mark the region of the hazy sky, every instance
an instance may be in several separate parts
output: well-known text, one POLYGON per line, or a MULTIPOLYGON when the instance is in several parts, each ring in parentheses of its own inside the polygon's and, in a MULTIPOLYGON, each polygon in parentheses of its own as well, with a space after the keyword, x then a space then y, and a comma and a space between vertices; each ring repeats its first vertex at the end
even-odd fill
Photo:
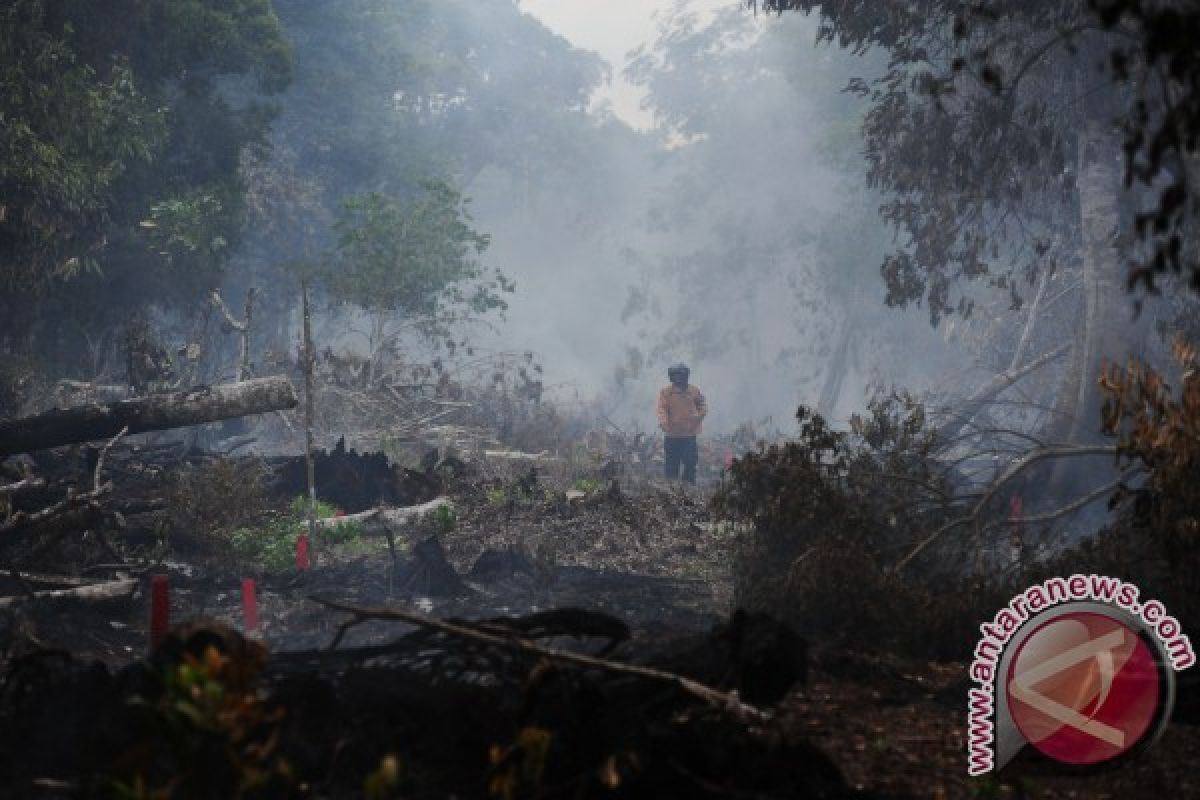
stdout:
MULTIPOLYGON (((547 27, 563 36, 575 46, 596 52, 612 65, 612 85, 598 92, 593 102, 609 102, 616 115, 635 127, 646 128, 651 124, 651 116, 639 108, 643 90, 626 83, 621 76, 628 52, 640 45, 655 40, 657 33, 657 14, 667 12, 681 0, 519 0, 520 7, 542 21, 547 27)), ((703 12, 738 4, 741 0, 689 0, 688 5, 695 10, 703 12)))
MULTIPOLYGON (((876 277, 846 309, 823 304, 798 289, 826 262, 817 258, 815 233, 801 234, 747 212, 765 197, 782 203, 796 218, 829 227, 838 213, 852 214, 852 224, 871 224, 873 218, 855 211, 857 176, 842 176, 814 144, 828 124, 805 111, 817 91, 837 92, 843 82, 827 78, 824 88, 793 83, 780 71, 744 82, 744 92, 721 134, 725 145, 667 157, 649 149, 664 144, 654 136, 636 146, 623 137, 595 150, 596 157, 613 159, 601 170, 589 173, 603 201, 563 199, 563 186, 531 184, 516 173, 491 172, 469 189, 479 225, 493 236, 488 257, 518 283, 499 337, 506 349, 535 351, 545 365, 546 384, 556 402, 601 398, 614 422, 627 430, 654 430, 653 404, 669 362, 686 359, 710 401, 709 432, 732 431, 739 423, 769 417, 786 428, 799 402, 817 405, 840 333, 861 318, 871 320, 870 329, 860 335, 833 416, 838 421, 864 405, 868 384, 922 388, 942 373, 944 344, 922 315, 883 309, 883 285, 876 277), (736 256, 739 236, 773 255, 753 271, 736 256), (703 205, 678 196, 718 181, 729 181, 703 205), (644 297, 649 305, 641 316, 625 314, 632 297, 644 297), (694 319, 712 320, 677 336, 671 327, 694 319), (739 132, 762 146, 733 148, 739 132), (789 136, 762 136, 778 120, 789 136)), ((639 109, 644 92, 621 79, 630 51, 658 40, 661 26, 673 20, 681 5, 705 23, 722 10, 745 8, 743 0, 519 0, 519 7, 578 48, 596 53, 611 66, 611 84, 592 99, 635 127, 648 128, 653 116, 639 109)), ((813 21, 790 15, 776 24, 788 26, 796 47, 813 46, 813 21)), ((786 53, 786 38, 776 37, 762 56, 768 66, 805 62, 786 53)))

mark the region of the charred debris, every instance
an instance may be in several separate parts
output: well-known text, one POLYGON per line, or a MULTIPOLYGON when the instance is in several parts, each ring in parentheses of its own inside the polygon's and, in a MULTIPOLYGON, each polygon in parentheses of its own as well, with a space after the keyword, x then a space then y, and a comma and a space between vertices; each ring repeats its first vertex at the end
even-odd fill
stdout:
POLYGON ((1200 796, 1197 669, 1179 674, 1173 720, 1154 747, 1102 773, 1068 776, 1030 752, 997 776, 965 778, 965 667, 983 622, 1029 584, 1067 573, 1119 576, 1164 603, 1184 631, 1200 632, 1200 200, 1200 16, 1194 3, 814 0, 643 0, 619 26, 637 35, 619 64, 588 50, 602 3, 568 0, 155 0, 8 0, 0 10, 0 797, 154 798, 1065 797, 1200 796))
MULTIPOLYGON (((339 441, 306 457, 239 455, 203 446, 181 426, 226 419, 291 411, 298 403, 290 382, 282 376, 57 410, 5 422, 4 575, 3 787, 44 796, 130 796, 165 791, 178 797, 271 796, 388 797, 414 792, 451 796, 662 796, 689 786, 707 795, 748 792, 829 797, 855 796, 832 761, 794 732, 777 728, 768 709, 805 680, 809 659, 805 640, 766 615, 741 613, 721 622, 728 603, 721 562, 727 549, 700 494, 646 482, 627 450, 528 453, 487 441, 474 448, 430 447, 404 467, 380 452, 360 454, 339 441), (294 548, 305 534, 310 461, 321 501, 310 569, 299 569, 294 548), (151 642, 157 586, 169 586, 168 613, 179 622, 159 642, 151 642), (254 628, 237 587, 254 579, 254 628)), ((219 448, 240 450, 253 421, 219 448)))

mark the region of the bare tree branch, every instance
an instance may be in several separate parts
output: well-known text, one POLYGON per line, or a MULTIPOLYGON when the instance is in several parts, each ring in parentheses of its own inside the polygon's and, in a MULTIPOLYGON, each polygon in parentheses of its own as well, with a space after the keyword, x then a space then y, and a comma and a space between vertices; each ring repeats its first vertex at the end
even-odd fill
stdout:
POLYGON ((1051 274, 1051 269, 1042 268, 1035 294, 1030 303, 1026 319, 1013 354, 1007 372, 1014 372, 1025 359, 1025 355, 1032 337, 1033 330, 1036 325, 1041 305, 1045 295, 1051 274))
POLYGON ((1114 481, 1098 488, 1068 504, 1052 511, 1037 515, 1011 518, 1013 523, 1036 524, 1052 521, 1072 513, 1101 498, 1112 493, 1129 477, 1135 474, 1137 470, 1130 470, 1114 481))
POLYGON ((12 516, 0 526, 0 536, 20 530, 38 526, 53 518, 63 515, 72 510, 88 506, 111 491, 114 486, 109 482, 101 485, 88 492, 81 494, 76 494, 73 490, 69 490, 65 498, 60 502, 36 512, 30 513, 20 511, 12 516))
POLYGON ((735 692, 723 692, 686 677, 663 670, 619 662, 543 646, 522 638, 485 631, 414 612, 397 609, 378 609, 366 608, 311 596, 313 601, 329 608, 351 614, 353 619, 343 624, 330 649, 334 647, 349 627, 372 619, 402 621, 422 628, 435 630, 455 637, 531 654, 548 660, 572 664, 613 673, 634 676, 670 684, 717 709, 731 713, 741 720, 762 724, 769 720, 769 714, 742 701, 735 692))
POLYGON ((128 432, 129 428, 126 424, 115 436, 106 443, 99 453, 94 471, 93 480, 93 491, 98 491, 101 485, 101 476, 105 460, 110 450, 115 444, 120 439, 128 432))
POLYGON ((1075 446, 1071 445, 1059 445, 1032 451, 1023 458, 1012 463, 1006 470, 996 477, 967 514, 951 521, 940 527, 920 542, 893 568, 893 572, 899 572, 929 545, 950 530, 975 521, 1003 487, 1031 466, 1047 459, 1111 454, 1115 455, 1117 451, 1116 445, 1075 446))
POLYGON ((16 494, 23 491, 45 487, 45 482, 42 478, 30 477, 10 484, 0 485, 0 497, 16 494))
POLYGON ((239 322, 234 317, 217 289, 210 290, 210 301, 222 314, 228 324, 239 333, 239 365, 237 375, 237 381, 243 381, 249 378, 249 333, 252 320, 253 306, 257 291, 254 287, 248 289, 245 303, 243 320, 239 322))
POLYGON ((214 307, 220 311, 228 324, 235 330, 239 332, 244 332, 247 326, 245 322, 239 322, 233 316, 230 310, 217 289, 210 290, 210 299, 214 307))
POLYGON ((90 506, 113 489, 112 482, 101 483, 101 477, 105 459, 109 451, 128 431, 127 425, 104 445, 100 452, 93 475, 93 487, 91 491, 76 495, 73 489, 69 489, 64 499, 57 503, 33 513, 17 512, 0 525, 0 535, 37 526, 76 509, 90 506))
POLYGON ((938 438, 949 439, 955 437, 962 428, 1000 393, 1026 376, 1060 357, 1071 349, 1072 344, 1064 344, 1033 359, 1022 366, 1009 369, 994 376, 969 396, 961 405, 956 414, 956 419, 939 428, 937 432, 938 438))

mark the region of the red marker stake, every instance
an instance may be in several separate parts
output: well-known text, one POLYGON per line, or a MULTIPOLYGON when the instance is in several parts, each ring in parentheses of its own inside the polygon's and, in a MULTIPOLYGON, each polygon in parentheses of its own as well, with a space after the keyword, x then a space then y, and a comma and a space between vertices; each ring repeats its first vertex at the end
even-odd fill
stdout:
POLYGON ((164 575, 153 575, 151 582, 151 603, 150 642, 151 646, 157 646, 165 636, 169 627, 169 608, 168 577, 164 575))
POLYGON ((242 580, 242 601, 244 620, 244 630, 247 635, 257 633, 258 627, 255 580, 248 578, 242 580))
POLYGON ((295 563, 298 571, 305 571, 310 569, 311 565, 309 554, 309 538, 307 534, 300 534, 297 539, 296 544, 295 563))

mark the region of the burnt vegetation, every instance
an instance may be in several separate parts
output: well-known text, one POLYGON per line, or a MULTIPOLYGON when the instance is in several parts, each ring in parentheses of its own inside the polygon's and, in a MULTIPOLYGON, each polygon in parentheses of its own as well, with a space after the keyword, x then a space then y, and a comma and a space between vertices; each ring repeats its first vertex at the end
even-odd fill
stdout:
POLYGON ((0 754, 0 795, 22 797, 172 798, 1041 797, 1195 796, 1200 684, 1180 673, 1174 719, 1157 746, 1104 772, 1064 775, 1028 752, 997 776, 965 778, 963 702, 979 626, 1029 584, 1073 573, 1119 576, 1163 603, 1186 633, 1200 628, 1200 12, 1191 1, 732 0, 716 10, 669 2, 620 67, 553 32, 533 8, 507 0, 165 0, 161 3, 14 0, 0 10, 0 754), (665 441, 653 418, 665 366, 685 359, 708 402, 695 486, 663 479, 665 441), (642 95, 640 115, 599 94, 612 79, 642 95))

